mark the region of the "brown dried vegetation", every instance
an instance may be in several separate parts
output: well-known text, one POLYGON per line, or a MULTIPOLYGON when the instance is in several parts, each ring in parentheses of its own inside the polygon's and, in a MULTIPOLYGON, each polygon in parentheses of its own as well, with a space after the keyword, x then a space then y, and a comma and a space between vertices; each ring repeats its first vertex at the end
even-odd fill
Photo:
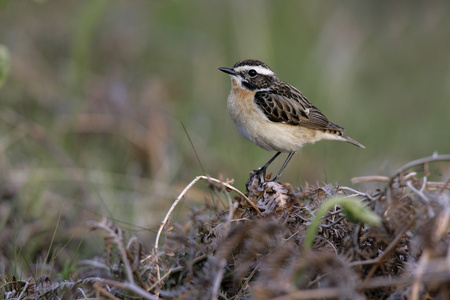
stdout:
POLYGON ((169 225, 170 210, 162 223, 154 247, 147 252, 135 237, 129 237, 113 223, 107 220, 89 223, 90 229, 104 232, 105 254, 103 258, 83 262, 85 270, 79 274, 81 279, 53 284, 49 278, 21 280, 4 275, 1 285, 5 298, 21 298, 43 296, 88 297, 92 296, 125 299, 136 297, 150 299, 448 299, 450 294, 450 250, 449 246, 450 214, 450 179, 430 169, 429 164, 437 165, 436 161, 450 161, 450 155, 431 157, 412 162, 388 178, 378 176, 359 178, 355 181, 386 181, 385 189, 372 192, 360 192, 348 187, 333 186, 329 184, 307 185, 300 189, 285 184, 269 182, 261 184, 256 177, 245 196, 241 192, 232 200, 230 193, 238 191, 230 183, 200 175, 187 187, 174 203, 174 208, 196 182, 207 179, 212 191, 226 195, 229 201, 228 210, 219 209, 214 201, 207 201, 203 207, 192 210, 186 223, 169 225), (337 197, 356 200, 367 208, 360 212, 337 205, 322 218, 311 249, 305 244, 310 228, 322 204, 337 197), (381 221, 379 226, 365 224, 363 214, 370 211, 379 216, 381 221), (165 236, 163 244, 159 242, 161 235, 165 236))

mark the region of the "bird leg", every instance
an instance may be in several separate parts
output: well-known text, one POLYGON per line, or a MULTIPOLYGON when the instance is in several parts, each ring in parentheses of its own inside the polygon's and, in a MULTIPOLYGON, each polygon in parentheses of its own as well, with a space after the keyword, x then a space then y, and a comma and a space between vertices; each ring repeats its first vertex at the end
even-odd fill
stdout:
MULTIPOLYGON (((267 167, 281 154, 281 152, 277 152, 266 164, 259 168, 253 171, 246 183, 246 188, 248 191, 248 188, 252 182, 254 177, 257 176, 262 176, 262 179, 259 181, 263 182, 265 181, 266 171, 267 167)), ((277 174, 277 178, 280 174, 282 170, 277 174)), ((284 169, 285 165, 283 165, 282 169, 284 169)), ((287 162, 284 163, 287 164, 287 162)))
POLYGON ((277 182, 279 178, 281 175, 281 174, 289 162, 294 154, 296 153, 294 152, 290 152, 278 173, 277 174, 271 181, 272 182, 277 182))

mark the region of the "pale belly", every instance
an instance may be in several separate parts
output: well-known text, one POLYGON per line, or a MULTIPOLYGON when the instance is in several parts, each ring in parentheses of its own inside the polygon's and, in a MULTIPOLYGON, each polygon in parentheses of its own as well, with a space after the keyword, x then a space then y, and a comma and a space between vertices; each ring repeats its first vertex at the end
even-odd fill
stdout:
POLYGON ((287 152, 296 152, 304 145, 314 143, 323 138, 323 133, 319 131, 297 126, 280 123, 276 123, 269 120, 264 114, 253 102, 253 95, 248 95, 241 99, 247 99, 247 101, 236 101, 236 94, 230 93, 227 104, 229 112, 237 129, 243 136, 256 145, 268 151, 287 152))
POLYGON ((287 152, 296 152, 306 144, 311 144, 321 139, 319 137, 321 132, 296 126, 278 123, 273 123, 267 119, 262 121, 255 120, 243 122, 234 122, 239 132, 250 141, 256 145, 268 151, 287 152))

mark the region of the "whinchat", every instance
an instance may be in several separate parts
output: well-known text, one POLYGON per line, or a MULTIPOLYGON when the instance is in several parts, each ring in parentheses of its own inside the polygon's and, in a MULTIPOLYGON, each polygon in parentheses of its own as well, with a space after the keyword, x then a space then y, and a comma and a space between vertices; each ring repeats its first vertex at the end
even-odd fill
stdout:
POLYGON ((329 121, 298 89, 279 79, 269 66, 259 60, 249 59, 237 62, 232 68, 220 66, 219 70, 231 75, 232 87, 227 102, 228 109, 234 123, 241 134, 254 144, 266 150, 277 152, 265 165, 255 171, 247 183, 247 187, 253 176, 262 174, 264 181, 266 169, 281 152, 289 153, 286 160, 277 174, 271 181, 277 181, 295 152, 299 150, 306 144, 312 144, 321 140, 331 140, 348 142, 362 148, 366 147, 344 134, 344 128, 329 121))

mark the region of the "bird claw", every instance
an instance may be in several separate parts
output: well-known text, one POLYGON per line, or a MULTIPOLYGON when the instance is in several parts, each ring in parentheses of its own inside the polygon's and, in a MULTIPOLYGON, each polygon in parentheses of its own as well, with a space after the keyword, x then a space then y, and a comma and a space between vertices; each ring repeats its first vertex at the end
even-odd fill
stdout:
POLYGON ((256 180, 257 180, 257 184, 260 185, 260 183, 264 183, 265 181, 266 173, 266 169, 264 168, 258 168, 251 173, 249 178, 246 182, 245 187, 246 185, 246 190, 249 191, 249 187, 254 185, 255 177, 257 177, 256 180))
POLYGON ((278 182, 279 176, 280 175, 277 175, 272 179, 267 182, 274 182, 274 183, 278 182))

